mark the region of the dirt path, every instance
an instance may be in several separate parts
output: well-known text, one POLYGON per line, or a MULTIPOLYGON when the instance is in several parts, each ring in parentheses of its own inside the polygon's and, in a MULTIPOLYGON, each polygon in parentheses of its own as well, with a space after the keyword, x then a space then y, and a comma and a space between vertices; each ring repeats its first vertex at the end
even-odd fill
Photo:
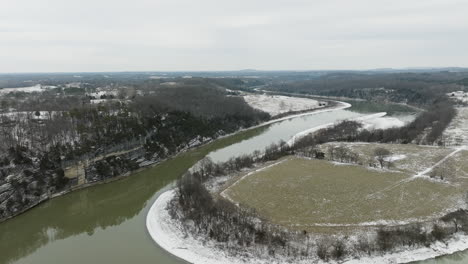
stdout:
POLYGON ((467 149, 466 146, 462 146, 457 148, 439 161, 430 167, 426 168, 425 170, 421 171, 414 175, 408 178, 402 180, 383 189, 375 192, 367 196, 367 199, 371 199, 375 197, 378 194, 387 191, 391 190, 401 185, 412 181, 418 178, 424 177, 435 168, 444 162, 448 159, 456 154, 461 151, 467 149))

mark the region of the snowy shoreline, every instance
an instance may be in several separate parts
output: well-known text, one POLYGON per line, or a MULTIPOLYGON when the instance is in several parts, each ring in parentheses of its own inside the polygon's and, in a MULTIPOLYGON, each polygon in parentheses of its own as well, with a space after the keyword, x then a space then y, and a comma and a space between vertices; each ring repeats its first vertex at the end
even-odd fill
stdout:
MULTIPOLYGON (((295 142, 295 141, 304 137, 318 130, 330 127, 337 123, 338 122, 333 122, 314 127, 300 132, 293 136, 287 143, 288 145, 292 146, 295 142)), ((376 113, 358 117, 357 118, 347 119, 351 121, 363 122, 370 119, 382 118, 382 117, 386 116, 387 112, 379 112, 381 113, 376 113)))
MULTIPOLYGON (((176 257, 194 264, 216 264, 220 263, 227 264, 256 263, 254 264, 268 264, 285 263, 280 259, 239 258, 227 255, 223 250, 210 243, 205 244, 190 235, 183 232, 183 228, 179 222, 173 220, 169 214, 167 206, 176 194, 175 190, 170 190, 161 194, 156 200, 149 210, 146 220, 147 230, 154 241, 164 250, 176 257)), ((468 235, 456 234, 445 243, 439 242, 432 244, 428 247, 406 249, 402 249, 397 252, 390 253, 368 257, 369 256, 353 259, 346 259, 340 263, 352 264, 365 263, 363 264, 378 263, 405 263, 430 259, 451 254, 468 249, 468 235)), ((318 259, 307 258, 298 260, 298 264, 314 262, 315 263, 325 263, 318 259)))
POLYGON ((253 127, 249 127, 248 129, 259 127, 286 120, 298 117, 300 117, 309 115, 313 115, 321 113, 333 111, 346 109, 351 107, 352 105, 348 103, 337 101, 333 101, 335 102, 339 104, 339 105, 318 110, 317 109, 313 109, 309 111, 303 113, 285 116, 285 117, 274 119, 263 123, 253 127))

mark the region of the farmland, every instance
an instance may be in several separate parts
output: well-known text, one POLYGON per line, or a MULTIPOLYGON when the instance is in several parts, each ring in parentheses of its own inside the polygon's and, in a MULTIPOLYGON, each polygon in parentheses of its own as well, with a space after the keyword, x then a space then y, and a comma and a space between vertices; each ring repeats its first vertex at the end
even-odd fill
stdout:
MULTIPOLYGON (((323 160, 316 160, 293 156, 288 156, 264 168, 237 177, 237 181, 228 183, 221 195, 244 207, 253 208, 263 217, 275 224, 295 230, 305 230, 309 232, 343 232, 343 230, 356 230, 383 225, 402 225, 414 222, 424 222, 441 216, 451 210, 464 206, 465 189, 468 185, 466 178, 458 178, 447 181, 434 180, 428 177, 413 177, 419 169, 432 165, 437 162, 439 157, 450 153, 450 149, 422 147, 410 145, 387 145, 397 157, 406 157, 393 161, 392 169, 380 169, 354 164, 345 164, 323 160)), ((370 158, 372 149, 379 144, 351 144, 350 147, 359 152, 363 159, 370 158)), ((468 154, 464 151, 454 156, 452 161, 461 166, 461 162, 468 154)))

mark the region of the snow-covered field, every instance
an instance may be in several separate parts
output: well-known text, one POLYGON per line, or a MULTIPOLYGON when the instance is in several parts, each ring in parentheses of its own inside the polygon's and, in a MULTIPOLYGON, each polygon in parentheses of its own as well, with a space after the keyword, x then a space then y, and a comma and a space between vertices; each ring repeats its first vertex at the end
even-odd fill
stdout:
MULTIPOLYGON (((445 139, 447 145, 468 145, 468 107, 456 107, 457 114, 450 124, 444 132, 445 139)), ((457 91, 446 94, 454 100, 464 102, 468 102, 468 93, 461 91, 457 91)))
POLYGON ((0 88, 0 96, 3 95, 13 92, 23 92, 27 93, 38 92, 42 92, 45 90, 53 88, 57 88, 54 86, 43 86, 40 84, 38 84, 33 86, 27 87, 9 88, 0 88))
POLYGON ((468 107, 459 107, 455 109, 457 110, 457 114, 445 131, 444 135, 446 138, 446 145, 468 145, 468 107))
MULTIPOLYGON (((183 231, 181 224, 171 218, 167 209, 169 202, 174 198, 175 192, 173 189, 160 195, 150 209, 146 219, 146 223, 148 231, 153 240, 162 248, 173 255, 191 263, 198 264, 216 264, 220 263, 227 264, 243 264, 247 263, 260 264, 272 264, 287 263, 286 259, 280 257, 264 259, 256 258, 247 252, 241 257, 234 257, 229 255, 213 243, 204 243, 200 240, 183 231)), ((449 254, 468 249, 468 236, 458 234, 445 243, 437 242, 428 247, 414 248, 402 248, 394 252, 382 255, 371 256, 367 256, 359 258, 347 258, 339 263, 355 264, 359 263, 363 264, 378 263, 386 264, 395 263, 404 263, 434 258, 440 256, 449 254)), ((309 258, 299 260, 295 263, 301 264, 310 263, 323 263, 322 260, 309 258)))
POLYGON ((272 116, 284 113, 293 111, 297 111, 310 110, 326 106, 328 104, 313 99, 293 97, 273 95, 257 94, 249 94, 244 96, 245 101, 252 107, 263 111, 268 113, 272 116))

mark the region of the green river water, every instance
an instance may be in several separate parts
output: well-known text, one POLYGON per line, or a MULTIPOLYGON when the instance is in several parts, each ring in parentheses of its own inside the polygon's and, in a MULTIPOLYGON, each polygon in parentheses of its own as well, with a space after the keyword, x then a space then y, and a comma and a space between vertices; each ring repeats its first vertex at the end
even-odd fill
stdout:
MULTIPOLYGON (((19 216, 0 224, 0 264, 15 263, 45 264, 64 263, 70 264, 93 263, 99 264, 108 263, 116 264, 125 263, 149 263, 168 264, 187 263, 167 253, 155 244, 147 232, 145 223, 148 210, 161 192, 171 187, 176 179, 200 159, 207 155, 216 161, 226 160, 230 157, 262 149, 273 142, 290 139, 294 134, 309 128, 347 118, 358 117, 359 113, 343 110, 335 111, 294 118, 267 126, 244 131, 232 136, 220 139, 201 147, 181 154, 174 158, 115 182, 98 185, 62 196, 44 203, 19 216)), ((428 261, 423 263, 468 263, 468 252, 463 252, 435 260, 428 261)))

